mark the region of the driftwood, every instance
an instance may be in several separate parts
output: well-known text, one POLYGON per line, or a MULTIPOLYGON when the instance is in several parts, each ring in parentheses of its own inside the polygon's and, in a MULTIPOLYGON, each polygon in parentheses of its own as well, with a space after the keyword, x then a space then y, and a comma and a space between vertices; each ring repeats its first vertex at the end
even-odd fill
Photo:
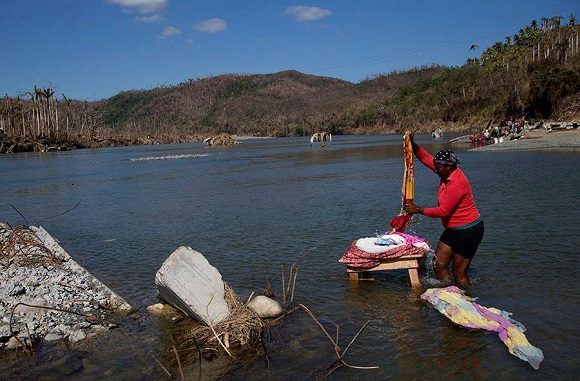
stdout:
POLYGON ((449 143, 454 143, 461 142, 463 140, 469 139, 468 143, 469 141, 470 143, 472 135, 464 135, 450 140, 449 143))

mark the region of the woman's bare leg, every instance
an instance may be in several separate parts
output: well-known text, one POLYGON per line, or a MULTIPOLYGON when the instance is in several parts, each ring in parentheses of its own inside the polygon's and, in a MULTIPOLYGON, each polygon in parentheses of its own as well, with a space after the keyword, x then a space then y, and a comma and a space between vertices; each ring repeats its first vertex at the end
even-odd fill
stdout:
POLYGON ((471 285, 470 280, 468 276, 468 269, 472 259, 463 257, 457 253, 453 253, 453 264, 452 269, 454 278, 457 286, 463 289, 467 289, 471 285))
POLYGON ((452 248, 439 240, 434 256, 434 262, 433 266, 437 279, 443 281, 448 282, 452 281, 452 279, 448 269, 448 267, 453 257, 452 248))

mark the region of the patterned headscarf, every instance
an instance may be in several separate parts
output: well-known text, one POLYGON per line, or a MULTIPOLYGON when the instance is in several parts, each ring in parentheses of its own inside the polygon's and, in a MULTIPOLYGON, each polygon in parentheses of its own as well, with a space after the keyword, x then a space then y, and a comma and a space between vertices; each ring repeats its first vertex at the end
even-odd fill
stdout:
POLYGON ((444 165, 456 165, 460 163, 458 156, 452 151, 448 149, 444 149, 440 151, 434 156, 434 161, 444 165))

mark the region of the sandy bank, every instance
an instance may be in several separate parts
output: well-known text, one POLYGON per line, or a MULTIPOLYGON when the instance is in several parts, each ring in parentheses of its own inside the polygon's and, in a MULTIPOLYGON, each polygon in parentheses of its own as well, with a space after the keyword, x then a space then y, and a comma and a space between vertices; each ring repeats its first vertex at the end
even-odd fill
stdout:
POLYGON ((580 149, 580 129, 546 131, 543 129, 529 131, 524 138, 517 140, 506 140, 502 143, 494 144, 470 149, 470 151, 505 151, 547 149, 553 150, 564 149, 580 149))

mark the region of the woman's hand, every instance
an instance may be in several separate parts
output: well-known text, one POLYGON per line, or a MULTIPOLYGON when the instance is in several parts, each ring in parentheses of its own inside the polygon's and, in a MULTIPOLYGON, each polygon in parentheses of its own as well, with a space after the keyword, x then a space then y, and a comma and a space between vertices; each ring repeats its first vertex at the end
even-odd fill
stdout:
POLYGON ((412 202, 405 204, 404 208, 403 208, 406 213, 411 215, 416 214, 420 214, 423 212, 423 208, 416 205, 412 202))

